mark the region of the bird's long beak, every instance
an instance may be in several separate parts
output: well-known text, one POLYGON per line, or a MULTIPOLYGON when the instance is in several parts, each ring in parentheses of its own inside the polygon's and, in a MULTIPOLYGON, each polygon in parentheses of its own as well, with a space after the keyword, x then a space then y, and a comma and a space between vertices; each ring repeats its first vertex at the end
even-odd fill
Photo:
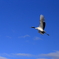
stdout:
POLYGON ((34 28, 36 27, 32 27, 30 28, 34 28))

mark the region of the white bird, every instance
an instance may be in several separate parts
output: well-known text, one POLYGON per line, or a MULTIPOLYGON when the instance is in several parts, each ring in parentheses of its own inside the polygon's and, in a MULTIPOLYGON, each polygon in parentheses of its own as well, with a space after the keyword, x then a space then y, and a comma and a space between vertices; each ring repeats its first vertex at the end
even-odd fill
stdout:
POLYGON ((30 27, 33 28, 37 29, 40 34, 44 34, 45 32, 49 37, 49 34, 48 34, 44 31, 45 27, 46 24, 44 20, 44 16, 42 15, 40 15, 40 23, 39 27, 30 27))

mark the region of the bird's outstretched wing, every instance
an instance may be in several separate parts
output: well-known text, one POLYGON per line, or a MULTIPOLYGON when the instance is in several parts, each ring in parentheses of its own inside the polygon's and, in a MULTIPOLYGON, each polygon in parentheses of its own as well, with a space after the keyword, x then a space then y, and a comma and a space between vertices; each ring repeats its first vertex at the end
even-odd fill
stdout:
POLYGON ((44 16, 42 15, 40 15, 40 27, 44 30, 46 23, 45 25, 44 16))

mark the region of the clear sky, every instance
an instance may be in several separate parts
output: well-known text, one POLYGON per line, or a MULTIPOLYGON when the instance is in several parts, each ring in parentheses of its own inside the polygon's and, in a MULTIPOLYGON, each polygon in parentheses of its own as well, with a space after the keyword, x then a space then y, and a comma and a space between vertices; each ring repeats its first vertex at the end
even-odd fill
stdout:
POLYGON ((59 59, 59 0, 0 0, 0 59, 53 59, 51 58, 55 59, 59 59), (34 26, 36 27, 39 26, 39 17, 41 14, 44 15, 46 23, 46 26, 45 31, 49 34, 51 35, 49 36, 45 35, 47 34, 42 35, 39 33, 38 32, 38 31, 29 27, 34 26))

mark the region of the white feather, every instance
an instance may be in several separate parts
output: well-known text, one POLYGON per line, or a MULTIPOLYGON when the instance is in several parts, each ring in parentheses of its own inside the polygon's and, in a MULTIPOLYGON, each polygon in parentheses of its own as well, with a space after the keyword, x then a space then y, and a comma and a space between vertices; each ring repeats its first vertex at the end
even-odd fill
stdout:
POLYGON ((41 31, 45 31, 40 27, 39 27, 34 28, 41 31))

